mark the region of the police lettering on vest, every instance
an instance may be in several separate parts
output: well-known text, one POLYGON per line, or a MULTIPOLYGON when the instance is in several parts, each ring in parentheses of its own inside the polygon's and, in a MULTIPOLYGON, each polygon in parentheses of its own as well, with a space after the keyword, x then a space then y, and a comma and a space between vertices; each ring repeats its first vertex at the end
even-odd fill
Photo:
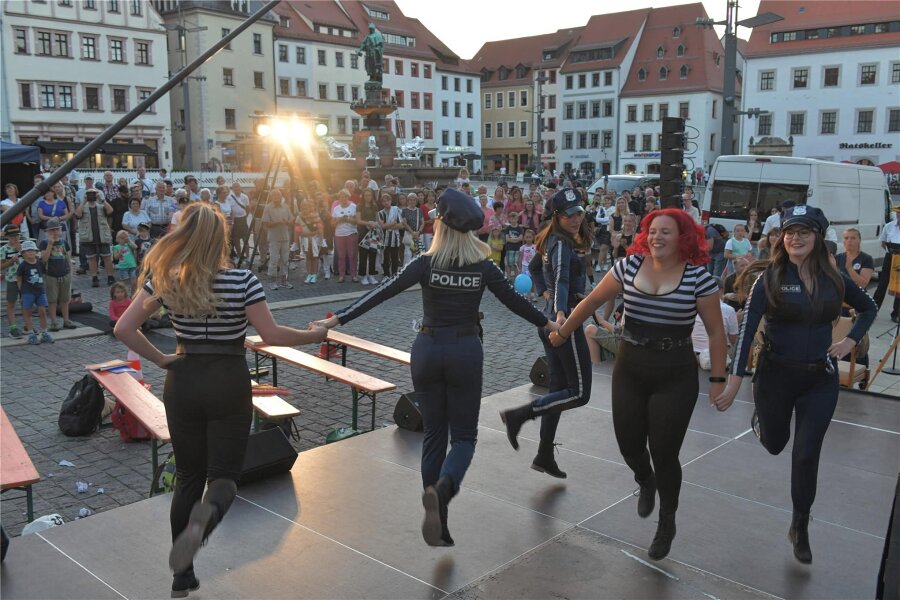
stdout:
POLYGON ((431 287, 464 291, 480 291, 482 278, 482 274, 477 272, 457 272, 432 269, 430 276, 429 283, 431 287))
POLYGON ((801 293, 802 289, 800 285, 783 284, 780 288, 782 293, 801 293))

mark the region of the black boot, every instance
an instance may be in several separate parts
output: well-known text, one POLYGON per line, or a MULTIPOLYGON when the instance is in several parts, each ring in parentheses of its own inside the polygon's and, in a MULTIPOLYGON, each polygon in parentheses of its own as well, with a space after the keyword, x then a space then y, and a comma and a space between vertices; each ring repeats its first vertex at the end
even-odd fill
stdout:
POLYGON ((802 513, 794 511, 792 517, 792 521, 789 532, 789 539, 793 545, 793 550, 795 558, 802 564, 812 564, 812 556, 809 541, 808 531, 809 513, 802 513))
POLYGON ((447 527, 448 505, 453 493, 453 486, 449 478, 443 476, 435 485, 426 487, 423 493, 422 500, 425 511, 425 517, 422 524, 422 536, 428 545, 439 547, 453 546, 454 542, 447 527))
POLYGON ((552 442, 542 440, 539 445, 539 450, 531 465, 532 469, 552 476, 558 478, 563 479, 567 479, 567 474, 559 469, 554 456, 554 449, 556 445, 552 442))
POLYGON ((221 520, 233 501, 237 489, 234 481, 229 479, 218 479, 209 483, 207 491, 202 501, 196 503, 192 509, 187 527, 182 531, 174 542, 169 557, 169 565, 174 573, 183 573, 192 567, 194 557, 204 543, 211 532, 221 520))
POLYGON ((644 518, 648 517, 653 512, 655 505, 655 499, 657 488, 655 476, 652 472, 644 481, 638 481, 640 486, 637 510, 639 517, 644 518))
POLYGON ((173 577, 171 596, 173 598, 183 598, 188 597, 189 592, 197 590, 200 585, 199 581, 195 575, 193 566, 183 573, 176 573, 173 577))
POLYGON ((518 434, 525 421, 534 419, 535 415, 531 403, 517 408, 500 412, 501 419, 506 426, 508 439, 515 450, 519 450, 519 445, 517 439, 518 434))
POLYGON ((659 514, 659 519, 657 531, 653 540, 648 550, 648 557, 654 560, 660 560, 666 557, 670 550, 672 542, 676 534, 675 513, 663 513, 662 510, 659 514))

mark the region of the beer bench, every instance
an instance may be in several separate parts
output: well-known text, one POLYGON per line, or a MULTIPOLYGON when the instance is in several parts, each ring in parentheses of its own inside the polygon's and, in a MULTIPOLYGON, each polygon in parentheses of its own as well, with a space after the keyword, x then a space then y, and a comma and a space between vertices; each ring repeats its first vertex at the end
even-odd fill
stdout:
POLYGON ((34 518, 32 485, 40 481, 40 477, 20 439, 2 407, 0 407, 0 491, 19 490, 24 491, 26 495, 26 511, 27 521, 31 522, 34 518))
POLYGON ((159 460, 159 447, 171 441, 167 423, 164 403, 128 372, 116 373, 110 371, 94 370, 89 370, 90 375, 137 420, 147 431, 151 437, 151 484, 148 496, 153 496, 159 489, 155 476, 157 472, 159 460))
MULTIPOLYGON (((253 427, 254 431, 260 431, 261 422, 269 422, 280 425, 286 421, 288 422, 292 432, 296 432, 296 426, 293 421, 294 418, 300 415, 300 411, 279 396, 275 395, 256 395, 255 390, 252 390, 253 394, 254 418, 253 427)), ((254 388, 259 385, 258 382, 251 380, 251 386, 254 388)))
POLYGON ((341 364, 346 367, 347 352, 348 348, 353 348, 367 353, 376 356, 397 362, 406 365, 410 364, 411 357, 410 353, 399 350, 373 342, 330 329, 327 334, 326 341, 329 351, 333 347, 341 351, 341 364))
POLYGON ((352 395, 352 420, 351 427, 353 432, 357 432, 358 420, 358 407, 360 398, 369 398, 372 402, 371 430, 375 428, 375 411, 377 394, 396 389, 396 385, 378 379, 292 348, 266 345, 256 336, 245 339, 245 346, 254 353, 257 369, 261 360, 271 360, 272 382, 277 388, 278 382, 278 360, 286 362, 350 386, 352 395))

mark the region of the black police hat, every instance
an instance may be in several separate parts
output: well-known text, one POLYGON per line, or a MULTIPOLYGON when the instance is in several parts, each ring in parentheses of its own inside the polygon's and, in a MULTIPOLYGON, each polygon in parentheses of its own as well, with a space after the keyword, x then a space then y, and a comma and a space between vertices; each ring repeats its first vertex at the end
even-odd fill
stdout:
POLYGON ((781 221, 782 230, 795 225, 801 225, 819 233, 819 234, 824 235, 830 225, 829 221, 825 216, 822 210, 816 207, 808 205, 801 205, 787 208, 781 221))
POLYGON ((568 216, 580 212, 584 212, 583 202, 580 194, 575 190, 571 188, 567 188, 559 191, 551 198, 550 205, 552 212, 568 216))
POLYGON ((437 213, 448 227, 463 232, 473 231, 481 228, 483 224, 484 214, 478 204, 468 195, 458 189, 448 188, 440 195, 437 204, 437 213))

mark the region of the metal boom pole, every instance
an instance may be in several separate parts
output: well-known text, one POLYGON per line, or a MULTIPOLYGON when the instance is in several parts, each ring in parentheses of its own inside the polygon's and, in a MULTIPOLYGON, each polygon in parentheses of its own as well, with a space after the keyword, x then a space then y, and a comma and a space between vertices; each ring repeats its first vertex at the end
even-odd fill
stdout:
POLYGON ((16 216, 24 211, 36 200, 77 166, 92 155, 99 148, 123 128, 143 113, 153 104, 224 47, 279 4, 279 0, 270 0, 232 32, 220 40, 151 94, 148 98, 141 102, 118 121, 110 126, 69 160, 51 173, 49 177, 36 185, 11 207, 0 214, 0 226, 5 226, 16 216))

